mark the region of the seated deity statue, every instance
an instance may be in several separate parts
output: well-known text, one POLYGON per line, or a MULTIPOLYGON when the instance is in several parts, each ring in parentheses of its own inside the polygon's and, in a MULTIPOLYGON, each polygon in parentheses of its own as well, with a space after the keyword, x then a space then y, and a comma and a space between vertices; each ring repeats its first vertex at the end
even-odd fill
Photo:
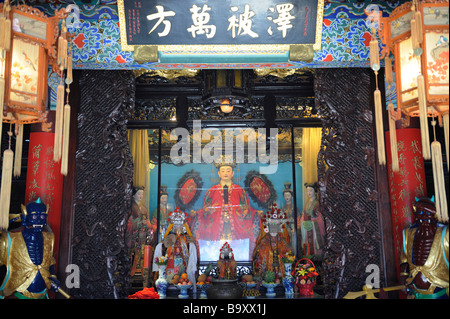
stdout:
POLYGON ((225 242, 220 251, 219 259, 217 262, 218 278, 224 280, 232 279, 236 279, 236 272, 237 264, 234 258, 233 250, 228 242, 225 242))
POLYGON ((255 248, 253 252, 253 270, 256 277, 263 275, 267 271, 273 271, 278 278, 284 276, 284 268, 282 260, 282 257, 289 253, 293 255, 290 243, 290 237, 286 227, 289 222, 289 220, 284 212, 277 208, 276 204, 272 204, 272 211, 268 211, 262 219, 262 223, 264 227, 257 238, 255 248))
POLYGON ((249 252, 249 258, 253 249, 254 239, 259 230, 259 224, 258 211, 251 206, 248 195, 244 189, 233 181, 234 169, 236 164, 232 161, 223 161, 215 164, 218 171, 219 183, 208 189, 205 195, 202 208, 197 211, 191 211, 190 215, 193 219, 193 227, 197 240, 214 241, 224 241, 233 243, 234 240, 248 240, 250 249, 249 252))
MULTIPOLYGON (((164 236, 164 240, 157 245, 155 249, 153 260, 157 257, 167 255, 168 259, 168 263, 166 269, 166 277, 169 282, 175 274, 187 273, 189 281, 195 282, 195 274, 197 270, 198 252, 195 238, 193 237, 187 222, 187 214, 183 212, 177 207, 174 211, 169 214, 167 231, 164 236)), ((153 264, 153 271, 157 272, 159 268, 154 261, 153 264)))

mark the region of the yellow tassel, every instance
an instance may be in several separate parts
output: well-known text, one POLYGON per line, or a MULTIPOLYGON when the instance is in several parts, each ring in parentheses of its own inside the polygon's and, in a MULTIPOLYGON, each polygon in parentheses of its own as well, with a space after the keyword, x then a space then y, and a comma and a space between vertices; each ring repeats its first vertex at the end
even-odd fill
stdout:
POLYGON ((11 21, 12 20, 6 19, 4 23, 4 34, 3 47, 5 51, 9 51, 11 47, 11 21))
POLYGON ((417 23, 415 19, 414 18, 410 20, 411 34, 411 38, 413 50, 417 49, 419 46, 419 44, 417 32, 417 23))
POLYGON ((68 56, 67 65, 66 83, 67 84, 69 84, 70 85, 73 81, 72 62, 72 55, 70 55, 68 56))
POLYGON ((11 46, 11 38, 12 40, 11 33, 11 20, 7 17, 10 17, 10 13, 11 9, 10 3, 7 1, 5 1, 4 6, 5 10, 4 11, 4 18, 3 25, 0 25, 3 29, 0 33, 1 38, 2 36, 2 40, 0 41, 1 45, 0 48, 2 48, 6 51, 9 51, 11 46))
POLYGON ((448 211, 446 195, 444 174, 442 156, 441 144, 437 141, 431 142, 432 160, 433 176, 434 182, 436 207, 438 220, 443 223, 448 223, 448 211))
POLYGON ((2 136, 1 131, 2 133, 3 114, 4 97, 5 87, 5 79, 0 77, 0 146, 1 144, 2 136))
POLYGON ((370 41, 369 49, 370 51, 370 63, 372 70, 377 71, 380 69, 379 52, 378 40, 375 39, 370 41))
POLYGON ((60 68, 61 71, 65 69, 66 69, 67 63, 67 41, 63 36, 59 36, 58 41, 58 61, 60 68))
POLYGON ((63 121, 64 103, 64 84, 59 84, 57 88, 57 103, 56 108, 55 129, 54 148, 54 152, 53 161, 58 162, 61 158, 61 154, 62 132, 63 121))
POLYGON ((10 50, 11 42, 11 20, 9 19, 10 15, 11 7, 9 3, 9 1, 5 1, 4 4, 4 16, 2 22, 2 24, 0 24, 0 38, 1 36, 0 43, 0 48, 5 49, 3 50, 8 51, 10 50))
POLYGON ((423 156, 425 160, 431 159, 430 147, 430 143, 428 123, 427 108, 425 88, 424 78, 421 73, 417 78, 418 94, 419 110, 420 126, 422 142, 423 156))
POLYGON ((11 189, 13 169, 13 162, 14 154, 12 150, 8 149, 5 150, 3 155, 2 176, 1 184, 0 201, 0 230, 7 231, 9 224, 9 214, 11 193, 11 189))
POLYGON ((62 151, 61 170, 61 174, 65 176, 67 175, 68 169, 68 153, 70 137, 70 116, 71 108, 69 104, 66 104, 64 108, 64 118, 63 139, 62 151))
POLYGON ((392 84, 393 82, 392 62, 393 61, 389 58, 391 57, 386 57, 385 60, 385 73, 386 81, 388 84, 392 84))
POLYGON ((0 50, 3 49, 4 49, 4 44, 5 38, 4 33, 5 35, 5 22, 6 18, 4 17, 0 17, 0 50))
POLYGON ((14 177, 20 177, 21 173, 22 156, 23 142, 23 124, 19 124, 19 131, 16 137, 15 155, 14 162, 14 177))
POLYGON ((422 20, 422 16, 420 11, 416 11, 414 15, 414 18, 416 26, 416 35, 418 44, 424 43, 423 42, 423 33, 422 20))
POLYGON ((381 165, 385 165, 386 163, 385 147, 384 138, 384 132, 383 123, 382 110, 381 93, 379 89, 376 89, 374 93, 375 107, 375 114, 376 128, 377 142, 378 152, 379 164, 381 165))
POLYGON ((443 123, 445 139, 445 144, 447 159, 447 167, 448 171, 450 171, 449 158, 449 113, 447 112, 443 114, 443 123))
POLYGON ((389 121, 390 142, 391 154, 392 169, 395 173, 399 171, 398 147, 397 143, 396 128, 395 120, 390 113, 394 111, 394 107, 392 103, 388 103, 389 113, 389 117, 388 115, 389 121))

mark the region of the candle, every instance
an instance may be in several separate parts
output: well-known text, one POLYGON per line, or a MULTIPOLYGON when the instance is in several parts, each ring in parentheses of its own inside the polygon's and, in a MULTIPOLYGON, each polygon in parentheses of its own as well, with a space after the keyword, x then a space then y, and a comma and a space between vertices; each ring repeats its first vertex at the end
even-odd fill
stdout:
POLYGON ((151 246, 149 245, 145 245, 144 248, 144 263, 143 267, 146 268, 150 268, 151 262, 151 246))

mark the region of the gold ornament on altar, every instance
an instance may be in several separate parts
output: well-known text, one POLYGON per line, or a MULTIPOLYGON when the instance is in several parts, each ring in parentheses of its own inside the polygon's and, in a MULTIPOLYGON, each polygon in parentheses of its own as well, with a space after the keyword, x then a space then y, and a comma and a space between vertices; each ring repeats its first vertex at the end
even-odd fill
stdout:
MULTIPOLYGON (((68 10, 64 8, 54 12, 54 16, 48 17, 38 9, 25 5, 11 5, 9 0, 5 0, 0 6, 0 132, 4 122, 15 126, 14 132, 17 137, 15 155, 11 148, 12 128, 9 133, 10 147, 3 153, 0 217, 0 229, 6 229, 8 225, 8 220, 12 175, 20 177, 23 136, 23 124, 42 123, 42 130, 48 132, 53 124, 47 122, 47 112, 48 72, 50 64, 53 71, 61 77, 61 83, 65 76, 67 99, 69 91, 68 87, 72 80, 72 74, 71 57, 68 48, 67 42, 70 37, 64 25, 64 20, 68 14, 68 10)), ((61 168, 61 174, 67 175, 67 158, 68 152, 70 107, 68 103, 64 106, 64 87, 58 87, 57 98, 57 115, 55 123, 55 162, 62 159, 61 168), (61 116, 63 107, 65 115, 61 116), (63 156, 61 157, 61 147, 63 156)))

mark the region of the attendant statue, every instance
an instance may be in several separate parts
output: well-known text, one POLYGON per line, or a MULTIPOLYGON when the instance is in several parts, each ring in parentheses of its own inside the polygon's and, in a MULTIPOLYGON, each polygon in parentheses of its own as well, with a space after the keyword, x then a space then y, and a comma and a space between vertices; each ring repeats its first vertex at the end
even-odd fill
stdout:
POLYGON ((435 204, 432 199, 424 197, 416 199, 413 206, 414 212, 415 222, 411 227, 407 228, 403 231, 403 248, 400 263, 401 270, 400 279, 402 284, 406 284, 412 297, 418 299, 448 299, 449 293, 449 233, 448 226, 437 221, 435 204))
POLYGON ((253 252, 253 270, 256 277, 261 276, 268 271, 273 271, 277 278, 284 277, 285 273, 282 257, 288 254, 293 254, 290 243, 290 237, 285 224, 289 224, 289 219, 284 212, 277 208, 276 204, 272 204, 272 211, 268 211, 262 219, 262 224, 264 227, 261 231, 256 241, 255 248, 253 252))
MULTIPOLYGON (((131 264, 131 278, 137 273, 140 273, 144 274, 144 266, 145 246, 155 247, 156 241, 156 220, 150 222, 148 211, 142 201, 144 195, 144 191, 143 187, 133 187, 133 194, 131 210, 128 220, 127 228, 125 236, 126 244, 131 264)), ((151 256, 146 257, 151 259, 151 256)))
MULTIPOLYGON (((294 192, 291 188, 291 183, 288 182, 284 184, 283 195, 283 196, 285 203, 281 208, 281 211, 286 214, 287 218, 291 219, 298 214, 294 214, 295 209, 294 206, 294 192)), ((293 243, 295 234, 294 229, 294 223, 290 223, 290 224, 286 226, 290 236, 290 240, 292 244, 293 243)))
POLYGON ((220 251, 219 259, 217 262, 218 275, 218 279, 227 280, 232 279, 236 279, 236 272, 237 264, 234 258, 233 250, 228 242, 225 242, 220 251))
POLYGON ((297 226, 300 234, 299 245, 303 250, 303 255, 307 256, 313 255, 318 259, 322 254, 324 245, 325 229, 324 221, 321 213, 319 209, 319 203, 317 198, 318 184, 316 183, 305 183, 306 191, 308 195, 308 198, 301 214, 298 218, 297 226))
MULTIPOLYGON (((168 226, 168 220, 169 214, 171 210, 171 204, 168 203, 168 195, 167 186, 165 185, 161 185, 160 196, 159 210, 160 232, 160 240, 162 240, 168 226)), ((158 209, 153 210, 153 218, 155 218, 155 220, 158 213, 158 209)))
MULTIPOLYGON (((188 276, 189 281, 196 283, 195 274, 197 270, 198 252, 195 238, 193 237, 187 222, 187 214, 183 212, 177 207, 174 211, 170 213, 168 220, 168 228, 164 236, 164 240, 157 245, 155 251, 153 261, 157 257, 168 255, 168 263, 166 269, 166 279, 170 282, 174 275, 181 275, 185 272, 188 276)), ((153 266, 153 271, 155 272, 159 271, 159 267, 154 261, 153 266)))
POLYGON ((48 299, 48 289, 62 294, 67 298, 71 297, 60 289, 60 283, 54 274, 54 270, 55 260, 53 255, 54 239, 54 235, 47 223, 47 206, 43 204, 40 199, 29 203, 25 206, 22 205, 22 213, 15 218, 21 220, 21 226, 14 230, 7 232, 0 233, 0 265, 5 265, 7 270, 6 275, 0 288, 0 299, 4 298, 13 299, 48 299))

